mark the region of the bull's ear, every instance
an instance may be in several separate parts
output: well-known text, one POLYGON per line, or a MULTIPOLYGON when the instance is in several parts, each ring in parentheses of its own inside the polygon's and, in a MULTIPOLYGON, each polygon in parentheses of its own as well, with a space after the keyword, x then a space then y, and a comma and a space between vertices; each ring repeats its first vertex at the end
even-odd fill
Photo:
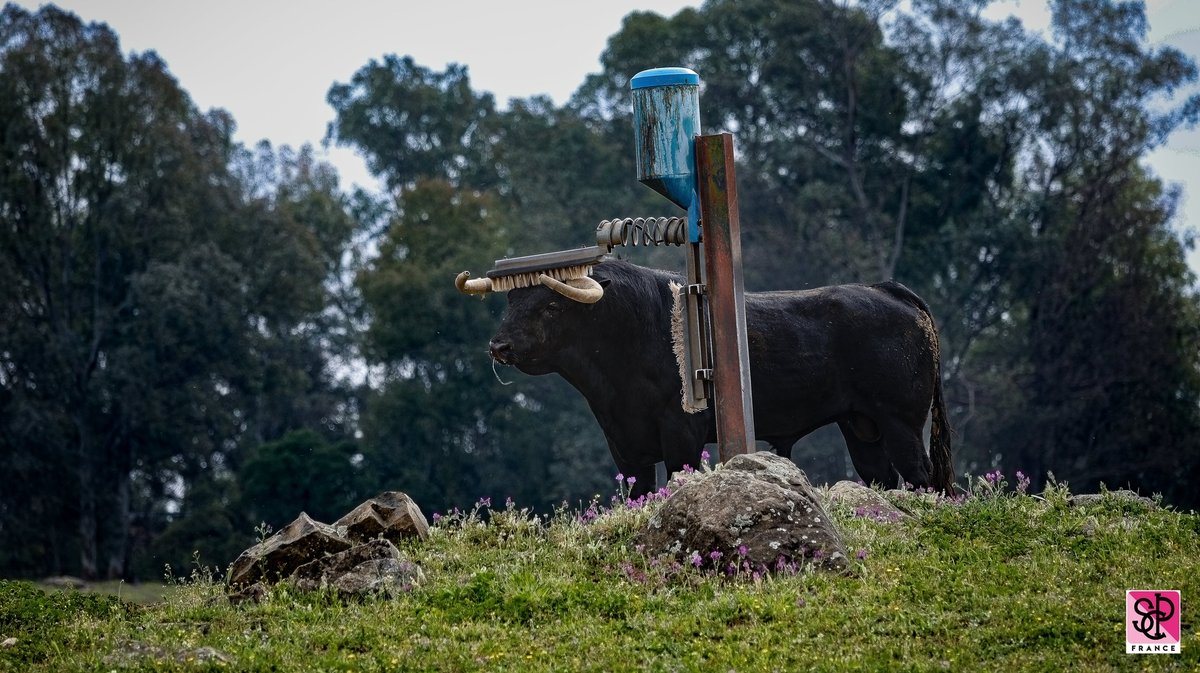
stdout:
POLYGON ((602 288, 606 288, 610 285, 611 281, 611 280, 606 278, 604 279, 597 279, 599 284, 602 288))

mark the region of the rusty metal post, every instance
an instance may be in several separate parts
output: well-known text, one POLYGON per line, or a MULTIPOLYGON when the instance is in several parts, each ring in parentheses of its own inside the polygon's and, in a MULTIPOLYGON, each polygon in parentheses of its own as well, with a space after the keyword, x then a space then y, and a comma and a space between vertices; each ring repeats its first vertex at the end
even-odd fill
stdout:
POLYGON ((706 286, 710 320, 716 424, 720 460, 724 462, 735 455, 753 452, 755 439, 745 308, 738 208, 732 134, 699 135, 694 140, 706 286))

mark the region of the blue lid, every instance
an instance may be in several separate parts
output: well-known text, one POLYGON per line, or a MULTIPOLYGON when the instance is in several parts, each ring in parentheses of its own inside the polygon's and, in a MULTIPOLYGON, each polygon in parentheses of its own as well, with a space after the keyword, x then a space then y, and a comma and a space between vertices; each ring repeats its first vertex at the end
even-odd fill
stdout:
POLYGON ((700 80, 699 75, 695 72, 689 69, 681 67, 663 67, 641 71, 630 80, 630 90, 662 86, 677 85, 698 85, 700 80))

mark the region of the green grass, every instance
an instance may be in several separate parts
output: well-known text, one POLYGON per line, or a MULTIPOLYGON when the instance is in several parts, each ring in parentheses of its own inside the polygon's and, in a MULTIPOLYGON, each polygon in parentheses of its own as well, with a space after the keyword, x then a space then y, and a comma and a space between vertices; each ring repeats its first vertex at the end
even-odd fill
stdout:
POLYGON ((17 637, 17 646, 0 649, 0 671, 195 670, 282 671, 625 671, 927 671, 1200 670, 1192 597, 1200 596, 1200 517, 1111 498, 1087 507, 1069 507, 1061 488, 1036 497, 980 489, 960 504, 903 498, 914 517, 898 523, 877 522, 846 509, 833 511, 852 556, 867 551, 851 573, 727 578, 640 554, 633 539, 651 511, 619 507, 586 524, 567 511, 543 521, 517 509, 492 512, 487 524, 475 513, 441 520, 428 542, 408 544, 403 550, 424 567, 426 582, 395 600, 341 601, 328 594, 301 594, 279 585, 259 604, 228 605, 219 582, 201 572, 171 588, 162 603, 138 606, 102 596, 40 591, 25 583, 0 582, 0 638, 17 637), (1133 587, 1183 590, 1183 655, 1124 655, 1124 590, 1133 587))
MULTIPOLYGON (((141 604, 149 604, 163 601, 167 594, 169 587, 161 583, 147 582, 132 583, 118 580, 88 583, 82 592, 113 596, 123 601, 141 604)), ((39 584, 38 586, 49 591, 73 591, 75 589, 50 586, 39 584)))

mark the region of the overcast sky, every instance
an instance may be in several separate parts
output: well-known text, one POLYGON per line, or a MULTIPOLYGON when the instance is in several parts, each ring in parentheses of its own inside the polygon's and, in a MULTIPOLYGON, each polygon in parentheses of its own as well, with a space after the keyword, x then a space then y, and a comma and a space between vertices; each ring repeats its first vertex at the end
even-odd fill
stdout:
MULTIPOLYGON (((334 3, 311 0, 63 0, 56 4, 77 14, 85 21, 104 21, 119 35, 124 51, 156 50, 199 107, 228 109, 238 124, 238 139, 250 146, 264 137, 276 145, 312 143, 317 148, 333 115, 324 98, 332 82, 347 82, 358 68, 385 54, 411 55, 419 64, 441 71, 448 63, 465 64, 475 90, 491 91, 502 106, 509 98, 546 94, 561 105, 582 82, 586 74, 600 70, 598 60, 608 37, 619 29, 622 17, 637 8, 670 16, 683 7, 701 4, 679 0, 443 0, 439 2, 399 0, 354 0, 334 3)), ((1179 226, 1200 229, 1200 131, 1180 131, 1147 162, 1165 181, 1183 184, 1185 195, 1179 226)), ((1146 0, 1151 44, 1174 46, 1200 62, 1200 0, 1146 0)), ((344 184, 374 185, 361 161, 348 150, 332 148, 323 156, 337 166, 344 184)), ((1044 1, 1004 0, 991 9, 998 15, 1013 11, 1032 29, 1048 24, 1044 1)), ((1190 254, 1193 269, 1200 270, 1200 250, 1190 254)), ((34 9, 44 3, 21 1, 16 3, 34 9)))

